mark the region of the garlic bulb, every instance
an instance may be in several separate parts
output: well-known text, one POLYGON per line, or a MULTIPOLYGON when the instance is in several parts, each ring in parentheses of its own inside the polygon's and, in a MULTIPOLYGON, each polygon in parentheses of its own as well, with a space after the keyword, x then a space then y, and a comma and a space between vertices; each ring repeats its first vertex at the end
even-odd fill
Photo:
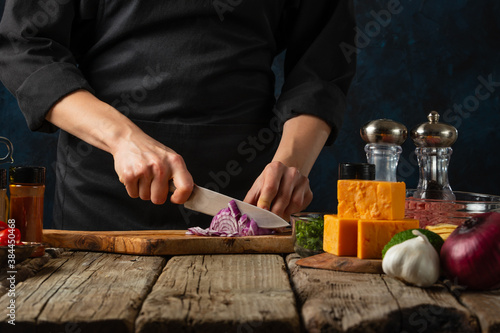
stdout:
POLYGON ((382 264, 383 271, 389 276, 397 278, 420 287, 427 287, 432 285, 438 280, 440 272, 439 256, 437 252, 424 234, 417 230, 411 232, 418 237, 409 239, 399 244, 392 246, 385 254, 382 264))

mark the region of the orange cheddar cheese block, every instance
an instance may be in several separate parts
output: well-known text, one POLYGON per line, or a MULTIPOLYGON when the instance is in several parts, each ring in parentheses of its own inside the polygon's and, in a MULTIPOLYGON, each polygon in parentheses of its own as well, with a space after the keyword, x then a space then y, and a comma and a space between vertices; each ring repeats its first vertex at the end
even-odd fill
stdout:
POLYGON ((404 218, 405 210, 404 212, 406 193, 406 187, 404 182, 394 182, 361 180, 343 180, 338 180, 338 217, 347 218, 392 220, 404 218))
POLYGON ((358 222, 357 256, 360 259, 382 259, 382 251, 384 247, 392 238, 396 234, 402 231, 419 227, 419 221, 415 219, 387 220, 365 219, 360 219, 358 222))
POLYGON ((340 218, 336 215, 324 215, 324 228, 323 251, 340 256, 356 256, 357 252, 358 223, 358 219, 340 218))

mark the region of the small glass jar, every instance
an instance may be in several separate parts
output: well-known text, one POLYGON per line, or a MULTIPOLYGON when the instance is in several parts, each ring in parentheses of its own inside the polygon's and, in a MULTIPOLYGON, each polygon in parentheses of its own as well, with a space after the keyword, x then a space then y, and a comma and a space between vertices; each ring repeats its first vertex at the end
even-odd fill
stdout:
POLYGON ((291 218, 292 224, 292 231, 294 243, 294 251, 302 257, 306 257, 322 253, 323 251, 323 242, 324 224, 323 213, 312 213, 304 212, 300 213, 292 214, 291 218))
POLYGON ((7 185, 7 173, 5 169, 0 169, 0 221, 6 222, 7 224, 8 214, 8 206, 7 185))
MULTIPOLYGON (((9 218, 15 220, 15 226, 21 231, 21 241, 26 242, 43 242, 43 213, 45 182, 45 168, 33 166, 19 166, 10 168, 9 173, 10 209, 10 213, 9 218)), ((43 255, 44 251, 43 247, 35 251, 32 256, 38 256, 43 255)))

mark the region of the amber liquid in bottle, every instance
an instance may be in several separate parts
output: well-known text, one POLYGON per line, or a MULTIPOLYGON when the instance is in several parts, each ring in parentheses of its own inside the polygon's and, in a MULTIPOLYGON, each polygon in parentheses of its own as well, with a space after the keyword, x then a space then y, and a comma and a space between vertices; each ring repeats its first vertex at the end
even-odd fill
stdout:
MULTIPOLYGON (((10 193, 10 214, 9 218, 15 220, 15 226, 21 231, 21 241, 26 242, 43 242, 43 206, 45 185, 21 185, 13 184, 9 185, 10 193)), ((31 256, 40 256, 44 254, 44 248, 42 247, 34 251, 36 252, 31 256)))
POLYGON ((7 189, 5 188, 0 188, 0 221, 7 222, 8 216, 8 204, 7 189))

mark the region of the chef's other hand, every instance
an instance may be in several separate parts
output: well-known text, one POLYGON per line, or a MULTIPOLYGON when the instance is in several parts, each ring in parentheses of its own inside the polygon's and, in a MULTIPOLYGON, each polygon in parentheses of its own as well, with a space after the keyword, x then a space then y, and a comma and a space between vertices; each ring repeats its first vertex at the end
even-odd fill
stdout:
POLYGON ((120 181, 125 185, 128 195, 133 198, 139 197, 144 200, 150 200, 155 204, 163 204, 167 199, 169 188, 169 180, 172 179, 176 188, 170 199, 172 203, 182 204, 188 199, 192 192, 194 184, 191 174, 189 173, 182 157, 174 151, 155 140, 142 132, 134 134, 131 138, 118 143, 113 151, 115 170, 119 177, 120 181))
POLYGON ((256 180, 243 201, 256 205, 261 208, 269 210, 288 221, 291 214, 302 211, 309 205, 313 197, 308 178, 300 173, 298 169, 294 167, 289 167, 278 161, 273 161, 268 165, 256 180))

